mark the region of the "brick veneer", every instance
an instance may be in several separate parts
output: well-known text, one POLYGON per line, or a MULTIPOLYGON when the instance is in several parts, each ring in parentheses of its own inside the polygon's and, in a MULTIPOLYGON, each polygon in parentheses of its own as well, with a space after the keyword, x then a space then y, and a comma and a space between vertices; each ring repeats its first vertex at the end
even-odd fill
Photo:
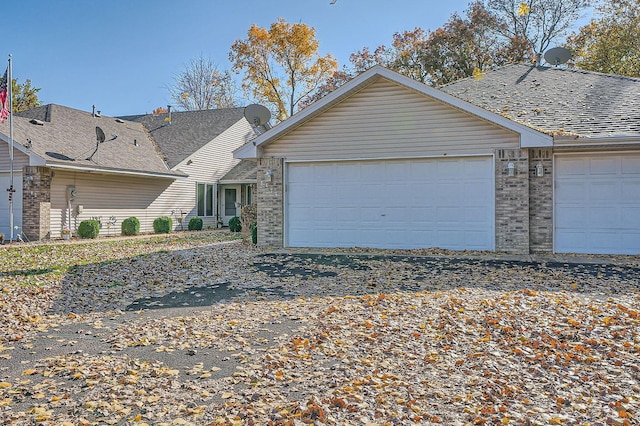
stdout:
POLYGON ((550 253, 553 249, 553 160, 552 149, 530 149, 529 174, 530 178, 529 185, 529 207, 530 253, 550 253), (536 167, 540 162, 543 166, 544 172, 544 176, 536 176, 536 167))
POLYGON ((283 181, 283 159, 277 158, 262 158, 258 160, 257 178, 258 237, 257 242, 259 246, 276 247, 283 247, 283 210, 284 206, 283 181), (266 175, 267 170, 271 170, 271 180, 267 182, 266 175))
POLYGON ((23 168, 22 232, 31 240, 51 239, 50 222, 51 200, 51 192, 52 170, 47 167, 27 166, 23 168))
POLYGON ((518 254, 529 254, 529 248, 529 157, 527 149, 514 149, 512 150, 497 150, 496 154, 495 187, 495 213, 496 251, 518 254), (515 167, 515 176, 508 176, 507 166, 511 161, 515 167))

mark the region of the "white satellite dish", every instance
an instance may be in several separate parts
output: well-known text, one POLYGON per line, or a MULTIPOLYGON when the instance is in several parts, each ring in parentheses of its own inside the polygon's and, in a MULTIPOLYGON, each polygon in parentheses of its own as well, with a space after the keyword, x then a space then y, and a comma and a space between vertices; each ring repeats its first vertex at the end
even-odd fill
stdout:
POLYGON ((557 66, 565 63, 571 59, 572 55, 571 51, 565 48, 561 47, 555 47, 548 50, 544 53, 544 58, 546 62, 552 65, 557 66))
POLYGON ((263 126, 267 126, 271 116, 269 109, 262 105, 256 104, 252 104, 245 107, 244 111, 244 115, 247 121, 255 127, 263 126))

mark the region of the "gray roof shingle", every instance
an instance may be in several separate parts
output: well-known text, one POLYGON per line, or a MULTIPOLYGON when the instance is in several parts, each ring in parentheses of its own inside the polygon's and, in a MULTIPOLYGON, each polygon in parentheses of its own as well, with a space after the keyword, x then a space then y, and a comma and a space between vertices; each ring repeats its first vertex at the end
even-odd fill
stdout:
POLYGON ((535 67, 523 64, 513 64, 485 73, 480 79, 468 78, 451 83, 440 88, 444 92, 543 132, 551 134, 567 134, 585 137, 620 136, 635 137, 640 136, 640 79, 564 68, 535 67))
POLYGON ((161 114, 155 115, 151 114, 121 117, 123 119, 140 123, 146 127, 158 145, 163 154, 168 165, 172 168, 214 139, 238 121, 244 118, 244 107, 234 108, 194 111, 171 112, 171 125, 165 120, 169 114, 161 114))
MULTIPOLYGON (((86 167, 108 171, 140 172, 154 174, 184 176, 184 174, 170 171, 163 161, 155 143, 141 124, 129 121, 118 122, 114 117, 94 117, 91 113, 53 104, 49 104, 19 113, 14 114, 14 143, 25 145, 30 139, 32 152, 45 160, 48 165, 86 167), (106 141, 100 144, 96 153, 91 157, 96 147, 96 126, 103 130, 106 136, 106 141), (39 124, 33 124, 33 119, 39 120, 39 124)), ((0 125, 0 132, 8 137, 9 133, 9 120, 0 125)))
POLYGON ((257 162, 249 160, 242 160, 236 165, 220 179, 220 183, 229 182, 255 182, 257 178, 257 162))

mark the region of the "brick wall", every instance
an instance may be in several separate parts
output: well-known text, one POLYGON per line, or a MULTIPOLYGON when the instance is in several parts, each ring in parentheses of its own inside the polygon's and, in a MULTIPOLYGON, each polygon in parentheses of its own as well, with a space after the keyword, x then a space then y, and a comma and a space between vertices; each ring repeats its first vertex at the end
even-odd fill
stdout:
POLYGON ((553 164, 552 149, 529 149, 529 209, 530 221, 529 225, 530 241, 530 253, 551 253, 553 249, 553 164), (537 176, 536 171, 536 165, 542 164, 544 171, 544 176, 537 176))
POLYGON ((527 149, 515 149, 513 150, 497 150, 496 154, 495 187, 496 198, 495 203, 496 251, 518 254, 529 254, 529 158, 527 149), (508 163, 515 165, 514 176, 508 176, 508 163))
POLYGON ((283 159, 277 158, 262 158, 258 160, 257 179, 258 234, 258 246, 283 247, 283 208, 284 204, 283 181, 283 159), (266 171, 271 170, 271 180, 266 179, 266 171))
POLYGON ((23 170, 23 188, 22 231, 31 241, 47 239, 51 239, 50 224, 51 198, 51 192, 52 170, 47 167, 25 166, 23 170))

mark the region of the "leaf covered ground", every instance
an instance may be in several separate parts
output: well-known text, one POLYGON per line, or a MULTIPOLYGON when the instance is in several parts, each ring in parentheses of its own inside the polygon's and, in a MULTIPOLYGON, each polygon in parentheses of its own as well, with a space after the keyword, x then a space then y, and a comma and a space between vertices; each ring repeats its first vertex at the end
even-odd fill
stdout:
POLYGON ((640 417, 640 270, 636 257, 604 264, 508 261, 491 254, 462 254, 439 251, 377 252, 354 250, 344 254, 320 253, 264 253, 221 232, 202 233, 72 244, 25 245, 0 248, 0 310, 0 421, 4 424, 233 424, 280 425, 323 424, 347 425, 476 424, 638 424, 640 417))

